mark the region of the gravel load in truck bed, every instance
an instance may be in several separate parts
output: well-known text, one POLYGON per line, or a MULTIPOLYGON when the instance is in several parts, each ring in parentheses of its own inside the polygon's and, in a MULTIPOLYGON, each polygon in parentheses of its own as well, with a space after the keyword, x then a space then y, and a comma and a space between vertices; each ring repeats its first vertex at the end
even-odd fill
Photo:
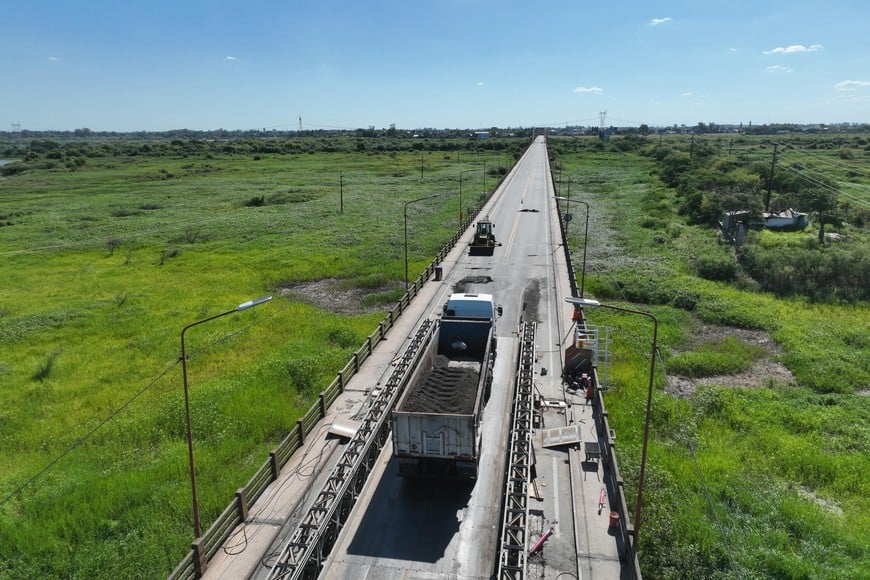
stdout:
POLYGON ((442 354, 435 357, 433 369, 414 389, 407 394, 400 411, 419 413, 436 413, 469 414, 473 412, 479 378, 480 363, 471 361, 453 361, 442 354))

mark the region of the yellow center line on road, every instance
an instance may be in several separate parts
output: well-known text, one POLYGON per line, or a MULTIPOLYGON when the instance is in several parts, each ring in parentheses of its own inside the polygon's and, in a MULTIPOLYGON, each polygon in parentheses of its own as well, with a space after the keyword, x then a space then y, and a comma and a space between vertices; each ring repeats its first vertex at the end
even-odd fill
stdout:
MULTIPOLYGON (((510 256, 513 246, 514 239, 518 230, 520 216, 521 214, 517 211, 508 240, 504 258, 506 261, 510 256)), ((531 182, 532 175, 532 171, 528 171, 521 196, 520 204, 522 207, 531 182)))

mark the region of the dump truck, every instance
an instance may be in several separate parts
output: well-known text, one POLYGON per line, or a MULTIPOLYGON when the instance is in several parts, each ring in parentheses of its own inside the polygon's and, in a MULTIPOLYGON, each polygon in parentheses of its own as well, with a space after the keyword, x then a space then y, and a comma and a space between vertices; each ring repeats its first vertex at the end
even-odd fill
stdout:
POLYGON ((400 476, 412 478, 476 479, 481 443, 481 415, 492 385, 492 370, 496 353, 495 320, 502 308, 495 306, 491 294, 451 294, 440 319, 432 324, 416 366, 410 370, 404 391, 392 412, 392 432, 393 448, 400 476))
POLYGON ((477 221, 475 232, 470 245, 470 249, 469 253, 472 255, 487 255, 492 256, 497 243, 494 234, 494 224, 487 218, 477 221))

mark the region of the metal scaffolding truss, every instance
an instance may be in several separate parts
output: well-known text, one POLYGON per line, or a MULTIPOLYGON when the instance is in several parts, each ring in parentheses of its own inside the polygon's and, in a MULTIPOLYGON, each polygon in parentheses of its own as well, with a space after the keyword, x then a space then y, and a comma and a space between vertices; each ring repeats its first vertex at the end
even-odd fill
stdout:
POLYGON ((589 325, 584 323, 576 325, 574 333, 574 344, 579 348, 584 348, 589 350, 592 354, 590 364, 597 369, 599 386, 604 391, 609 390, 610 337, 609 339, 610 327, 601 327, 594 325, 589 325))
POLYGON ((427 319, 422 324, 406 350, 396 362, 396 367, 386 383, 372 403, 353 439, 348 443, 341 457, 312 505, 283 548, 268 576, 269 580, 286 579, 316 578, 325 560, 332 548, 371 472, 384 445, 389 438, 390 428, 389 414, 398 396, 404 387, 411 369, 415 367, 420 354, 432 339, 435 326, 432 321, 427 319))
POLYGON ((528 503, 532 461, 533 398, 534 386, 534 348, 536 323, 523 323, 520 328, 521 341, 511 428, 507 477, 505 485, 505 498, 497 579, 523 579, 527 577, 528 503))

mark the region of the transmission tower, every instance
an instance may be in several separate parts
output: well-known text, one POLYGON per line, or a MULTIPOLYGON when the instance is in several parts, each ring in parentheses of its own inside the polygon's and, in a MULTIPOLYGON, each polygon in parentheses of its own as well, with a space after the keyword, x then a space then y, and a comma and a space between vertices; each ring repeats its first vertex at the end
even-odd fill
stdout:
POLYGON ((21 123, 12 122, 11 124, 12 128, 12 132, 20 132, 21 123))
POLYGON ((303 127, 302 119, 301 115, 298 118, 298 132, 302 133, 303 127))
POLYGON ((599 131, 602 135, 605 131, 605 122, 607 113, 606 109, 605 111, 599 112, 600 125, 599 123, 599 131))

